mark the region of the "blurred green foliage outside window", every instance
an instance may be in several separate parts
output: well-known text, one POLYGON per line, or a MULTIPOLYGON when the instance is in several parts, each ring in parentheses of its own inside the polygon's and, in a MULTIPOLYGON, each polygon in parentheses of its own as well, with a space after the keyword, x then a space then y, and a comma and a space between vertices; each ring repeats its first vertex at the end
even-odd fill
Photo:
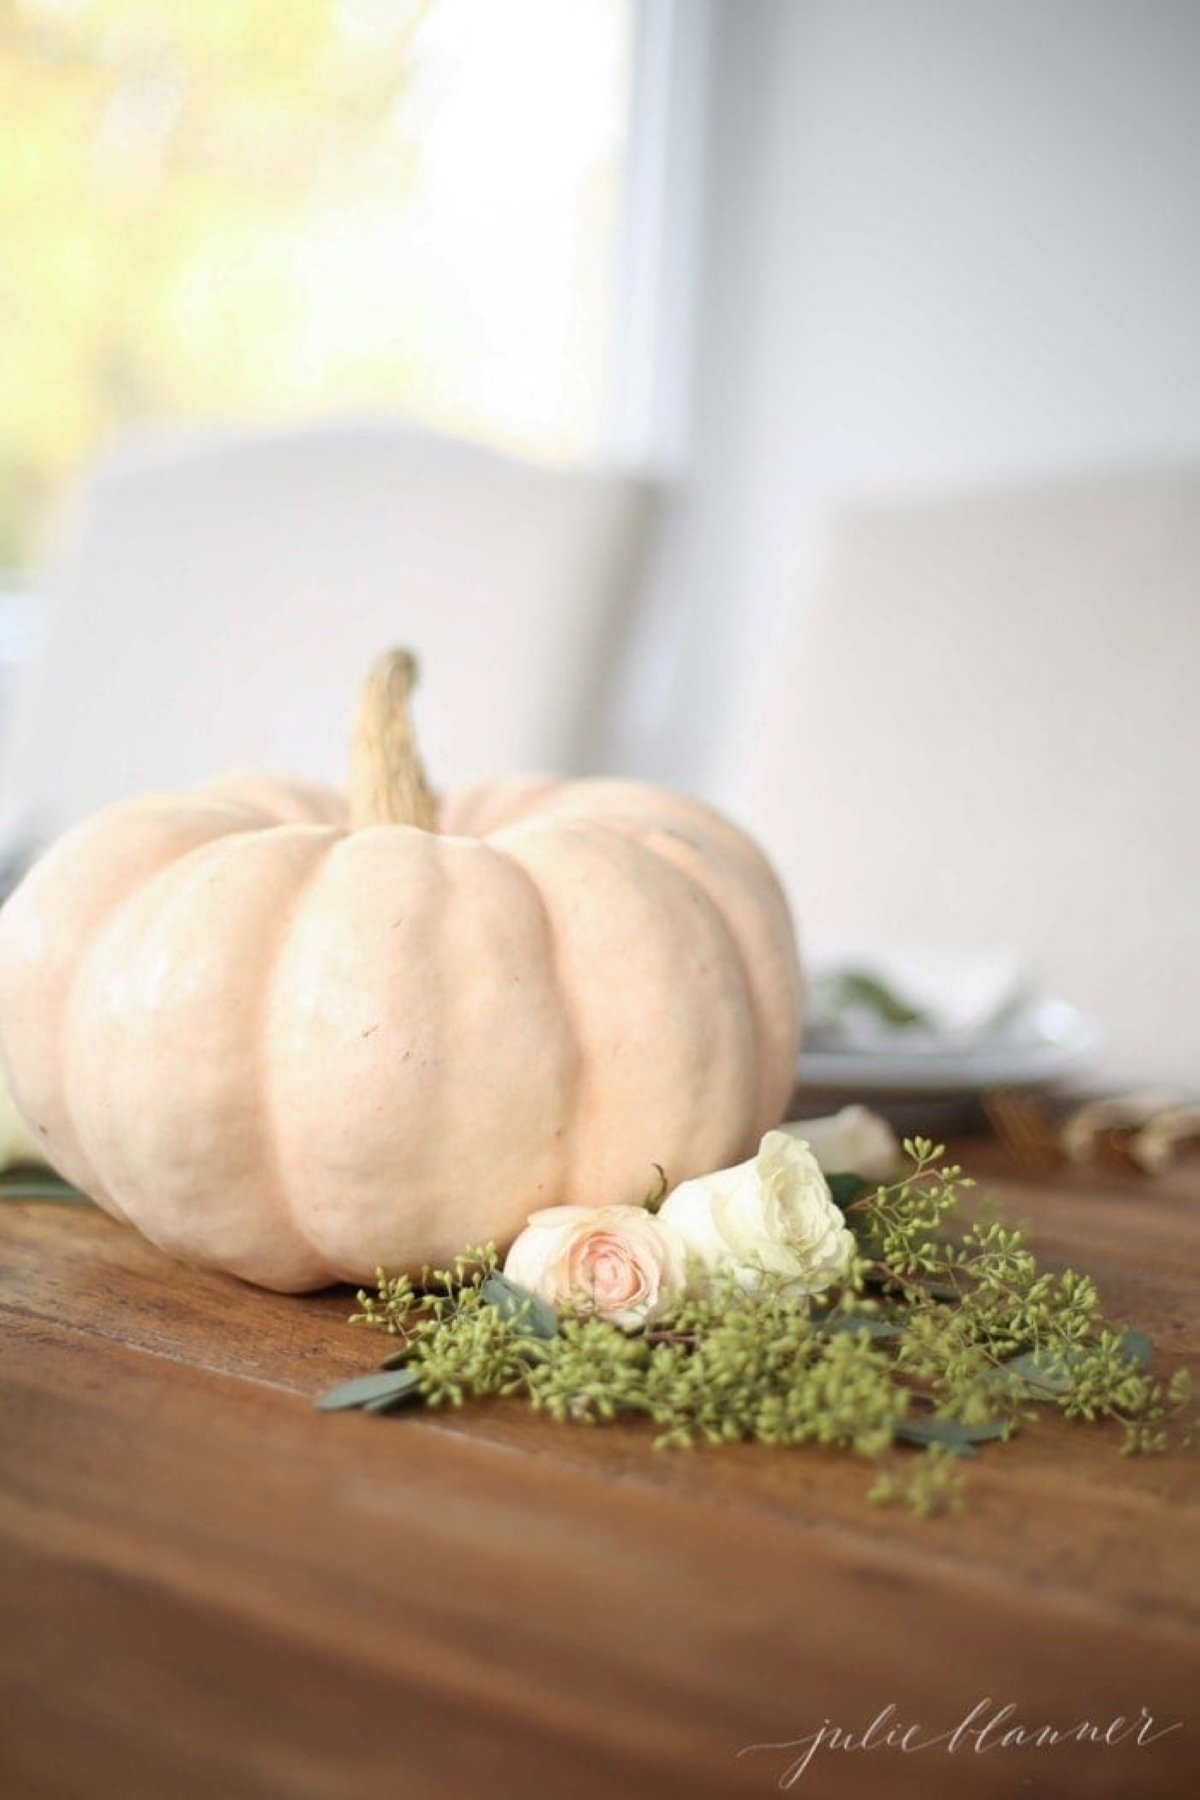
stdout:
POLYGON ((381 406, 539 457, 568 458, 594 450, 603 439, 626 125, 631 0, 0 0, 0 568, 33 562, 54 495, 119 428, 149 420, 282 420, 381 406))

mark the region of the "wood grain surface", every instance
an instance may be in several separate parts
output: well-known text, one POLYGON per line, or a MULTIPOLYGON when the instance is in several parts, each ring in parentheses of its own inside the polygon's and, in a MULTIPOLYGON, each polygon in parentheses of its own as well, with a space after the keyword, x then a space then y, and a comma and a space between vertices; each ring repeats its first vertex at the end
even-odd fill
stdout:
MULTIPOLYGON (((815 1449, 655 1452, 639 1428, 558 1428, 514 1403, 389 1418, 314 1413, 312 1395, 379 1360, 381 1340, 346 1326, 348 1292, 286 1299, 185 1269, 89 1207, 0 1204, 2 1431, 0 1438, 0 1797, 11 1800, 340 1800, 436 1796, 738 1796, 778 1792, 798 1751, 747 1748, 800 1741, 828 1722, 860 1733, 886 1708, 921 1741, 950 1731, 981 1702, 1031 1728, 1154 1716, 1157 1741, 1029 1747, 820 1750, 786 1791, 823 1796, 1172 1796, 1195 1792, 1200 1738, 1200 1487, 1193 1458, 1121 1459, 1110 1433, 1043 1423, 972 1462, 967 1515, 928 1523, 866 1505, 867 1471, 850 1457, 815 1449)), ((1155 1183, 1103 1172, 1031 1184, 1013 1180, 990 1145, 955 1150, 989 1178, 1009 1213, 1029 1220, 1048 1257, 1091 1269, 1113 1314, 1154 1331, 1164 1368, 1197 1356, 1197 1164, 1155 1183)))

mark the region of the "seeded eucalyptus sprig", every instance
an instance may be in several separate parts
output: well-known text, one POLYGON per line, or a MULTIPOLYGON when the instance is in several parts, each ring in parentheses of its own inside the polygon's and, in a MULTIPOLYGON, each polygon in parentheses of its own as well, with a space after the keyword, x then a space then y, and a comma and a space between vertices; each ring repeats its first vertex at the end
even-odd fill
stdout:
POLYGON ((399 1339, 399 1347, 388 1356, 375 1388, 365 1386, 370 1376, 345 1383, 318 1398, 317 1405, 327 1410, 390 1410, 407 1401, 422 1401, 429 1406, 462 1405, 465 1400, 526 1391, 529 1368, 559 1329, 553 1312, 541 1300, 518 1289, 499 1272, 497 1248, 493 1244, 469 1249, 457 1257, 449 1270, 425 1267, 416 1283, 406 1275, 391 1277, 379 1269, 375 1296, 362 1289, 351 1324, 365 1324, 399 1339))
POLYGON ((914 1169, 901 1184, 858 1197, 846 1211, 866 1253, 865 1286, 901 1306, 905 1318, 895 1348, 896 1375, 932 1407, 934 1415, 972 1428, 993 1417, 1011 1432, 1031 1405, 1055 1407, 1072 1419, 1117 1420, 1124 1428, 1124 1453, 1165 1451, 1190 1404, 1193 1386, 1186 1371, 1177 1371, 1166 1383, 1148 1372, 1154 1348, 1147 1334, 1119 1329, 1103 1317, 1092 1278, 1069 1269, 1058 1274, 1041 1269, 1022 1232, 996 1220, 977 1219, 956 1237, 944 1233, 970 1183, 957 1166, 940 1166, 944 1150, 923 1138, 904 1143, 914 1169))
POLYGON ((846 1281, 811 1303, 765 1269, 749 1289, 730 1273, 670 1302, 641 1333, 629 1334, 596 1317, 562 1317, 502 1276, 494 1244, 468 1250, 448 1269, 424 1269, 417 1281, 379 1271, 377 1293, 362 1292, 352 1321, 385 1332, 398 1343, 380 1372, 334 1389, 317 1404, 382 1412, 417 1400, 436 1407, 499 1395, 518 1396, 562 1423, 606 1424, 621 1416, 647 1418, 659 1447, 754 1441, 781 1446, 813 1442, 848 1449, 875 1461, 879 1469, 869 1499, 907 1505, 920 1515, 958 1509, 963 1498, 959 1459, 977 1454, 977 1445, 1010 1437, 1032 1413, 1053 1408, 1072 1419, 1119 1422, 1125 1453, 1159 1452, 1190 1436, 1191 1381, 1182 1370, 1165 1382, 1151 1373, 1151 1340, 1106 1321, 1090 1277, 1041 1270, 1022 1233, 994 1218, 960 1222, 961 1200, 972 1184, 929 1139, 904 1144, 911 1168, 900 1182, 872 1189, 851 1173, 830 1177, 830 1188, 858 1242, 846 1281), (913 1458, 897 1446, 919 1446, 913 1458))

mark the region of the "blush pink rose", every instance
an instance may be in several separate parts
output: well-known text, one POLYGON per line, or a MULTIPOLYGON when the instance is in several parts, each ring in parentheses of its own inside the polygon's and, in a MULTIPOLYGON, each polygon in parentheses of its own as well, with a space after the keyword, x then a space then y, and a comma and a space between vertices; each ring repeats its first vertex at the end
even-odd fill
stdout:
POLYGON ((534 1212, 510 1249, 504 1265, 504 1275, 558 1310, 588 1314, 633 1331, 653 1319, 686 1284, 686 1249, 675 1232, 639 1205, 611 1205, 598 1207, 558 1206, 534 1212))

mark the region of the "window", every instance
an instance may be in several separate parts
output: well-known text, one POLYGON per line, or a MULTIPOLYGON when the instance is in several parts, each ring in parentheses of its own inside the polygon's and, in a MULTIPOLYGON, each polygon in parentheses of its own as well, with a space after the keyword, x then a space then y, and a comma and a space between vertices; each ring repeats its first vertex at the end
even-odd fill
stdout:
POLYGON ((161 0, 10 0, 0 22, 0 566, 30 561, 48 502, 62 481, 118 428, 137 421, 213 417, 271 421, 378 405, 403 410, 432 425, 538 456, 567 459, 599 448, 606 432, 609 346, 616 315, 635 0, 161 0))

